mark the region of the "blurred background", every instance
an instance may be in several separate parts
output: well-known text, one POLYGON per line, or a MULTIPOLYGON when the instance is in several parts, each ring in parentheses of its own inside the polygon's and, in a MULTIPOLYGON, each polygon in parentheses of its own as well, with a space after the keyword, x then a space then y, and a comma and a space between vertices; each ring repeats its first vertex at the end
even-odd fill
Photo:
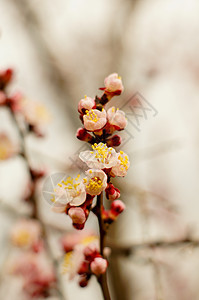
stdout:
MULTIPOLYGON (((199 110, 198 96, 199 90, 199 2, 195 0, 112 0, 108 1, 86 0, 59 0, 55 1, 41 0, 0 0, 0 69, 11 67, 15 70, 15 79, 9 91, 20 91, 29 98, 45 105, 51 115, 51 122, 47 125, 45 138, 41 139, 30 136, 26 140, 31 162, 36 166, 45 167, 49 173, 69 172, 75 156, 83 144, 75 138, 76 129, 81 126, 77 111, 78 101, 86 95, 92 97, 102 94, 98 88, 103 86, 104 78, 111 73, 116 72, 121 76, 125 89, 123 94, 116 99, 117 106, 123 108, 129 120, 127 131, 130 135, 122 149, 130 156, 131 167, 126 178, 114 181, 121 190, 121 199, 125 202, 127 209, 109 231, 109 241, 128 250, 111 255, 109 270, 109 282, 114 300, 194 300, 199 299, 199 255, 197 244, 176 245, 175 241, 184 240, 188 237, 195 240, 199 239, 199 215, 198 192, 199 162, 198 158, 199 134, 198 114, 199 110), (144 116, 140 109, 139 124, 136 118, 130 114, 128 102, 134 99, 139 96, 144 106, 149 108, 144 116), (172 247, 147 247, 146 242, 164 241, 175 242, 172 247)), ((0 299, 22 299, 19 286, 14 279, 4 275, 4 265, 12 251, 9 241, 9 233, 19 215, 28 213, 28 207, 20 198, 27 175, 21 158, 17 157, 0 162, 0 238, 1 249, 0 256, 1 272, 0 299)), ((54 229, 49 225, 49 236, 53 251, 57 252, 56 239, 63 232, 71 231, 71 221, 66 216, 53 213, 41 194, 43 182, 41 182, 38 193, 41 216, 46 224, 54 224, 60 228, 54 229)), ((69 282, 65 276, 61 277, 65 300, 76 299, 103 299, 96 280, 92 279, 87 288, 81 289, 75 281, 69 282)), ((9 133, 17 144, 18 138, 15 129, 6 111, 1 108, 0 115, 0 131, 9 133)), ((85 228, 97 228, 95 219, 91 214, 85 228)))

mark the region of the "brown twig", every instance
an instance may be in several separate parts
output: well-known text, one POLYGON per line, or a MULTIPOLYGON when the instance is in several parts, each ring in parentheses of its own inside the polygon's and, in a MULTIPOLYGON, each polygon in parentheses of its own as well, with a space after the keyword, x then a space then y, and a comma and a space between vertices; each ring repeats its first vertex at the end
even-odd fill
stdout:
MULTIPOLYGON (((102 217, 102 213, 103 197, 103 193, 101 193, 101 194, 97 196, 96 213, 96 215, 98 219, 100 234, 100 252, 103 257, 104 255, 104 249, 106 234, 107 233, 106 231, 102 217)), ((107 282, 107 270, 105 273, 100 275, 98 279, 98 281, 101 287, 104 299, 105 300, 111 300, 107 282)))

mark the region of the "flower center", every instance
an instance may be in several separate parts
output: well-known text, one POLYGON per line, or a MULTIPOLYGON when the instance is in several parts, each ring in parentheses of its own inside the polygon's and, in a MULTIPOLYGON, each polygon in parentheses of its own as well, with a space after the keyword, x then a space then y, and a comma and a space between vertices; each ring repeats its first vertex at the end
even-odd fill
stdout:
MULTIPOLYGON (((60 189, 61 191, 59 191, 59 189, 54 188, 54 192, 60 194, 60 197, 63 191, 63 195, 64 193, 64 189, 70 191, 73 195, 74 197, 79 195, 80 193, 79 189, 78 191, 78 186, 81 184, 78 182, 80 175, 79 173, 75 179, 74 179, 69 176, 66 180, 67 181, 62 180, 61 183, 59 183, 56 185, 62 189, 60 189)), ((54 196, 51 200, 53 203, 55 200, 54 196)))
POLYGON ((1 145, 0 146, 0 159, 2 159, 2 160, 6 158, 7 154, 7 150, 5 146, 1 145))
POLYGON ((28 232, 26 231, 21 231, 18 235, 16 240, 17 244, 22 245, 26 245, 28 244, 30 240, 30 236, 28 232))
POLYGON ((62 273, 64 274, 70 271, 71 268, 73 268, 74 264, 72 259, 73 253, 71 250, 70 252, 66 253, 64 257, 64 261, 62 267, 62 273))
POLYGON ((105 145, 107 144, 99 143, 101 144, 94 143, 96 144, 92 145, 92 149, 95 150, 90 152, 93 154, 95 153, 95 158, 97 158, 100 162, 104 163, 107 159, 109 155, 111 155, 113 148, 109 147, 109 148, 105 145))
POLYGON ((120 159, 121 170, 124 170, 124 167, 127 171, 128 169, 128 161, 129 163, 128 156, 127 155, 123 156, 121 156, 125 153, 122 151, 120 151, 120 155, 118 157, 119 161, 120 159))
POLYGON ((90 190, 95 191, 99 190, 102 187, 103 183, 100 179, 99 177, 94 177, 90 179, 89 179, 88 183, 87 183, 87 179, 85 178, 83 179, 85 184, 86 182, 87 184, 86 187, 87 188, 90 190))
POLYGON ((96 123, 97 121, 98 123, 99 119, 97 115, 92 108, 90 111, 86 110, 86 114, 88 117, 88 119, 96 123))

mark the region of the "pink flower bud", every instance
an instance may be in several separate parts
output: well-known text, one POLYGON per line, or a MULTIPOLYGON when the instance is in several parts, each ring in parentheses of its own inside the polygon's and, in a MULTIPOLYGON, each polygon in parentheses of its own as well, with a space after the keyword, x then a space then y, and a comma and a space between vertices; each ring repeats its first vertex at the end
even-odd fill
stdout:
POLYGON ((91 263, 90 268, 91 266, 91 271, 96 275, 98 276, 106 272, 106 271, 108 264, 107 260, 101 257, 96 257, 91 263))
POLYGON ((86 219, 85 214, 83 209, 79 207, 73 207, 68 210, 68 214, 71 218, 73 222, 73 223, 77 224, 81 224, 85 223, 86 219))
POLYGON ((85 113, 86 110, 90 110, 95 107, 95 100, 93 98, 85 96, 85 98, 81 99, 78 104, 78 109, 79 113, 85 113))
POLYGON ((76 136, 79 140, 91 143, 94 143, 94 139, 91 134, 88 133, 86 129, 82 128, 79 128, 77 131, 76 136))
POLYGON ((107 77, 106 77, 104 81, 105 87, 105 92, 112 93, 114 93, 116 95, 120 95, 124 88, 122 82, 121 77, 119 77, 117 73, 112 73, 114 74, 111 74, 107 77))
POLYGON ((106 140, 106 143, 108 147, 116 147, 120 145, 122 141, 122 139, 119 135, 115 135, 110 138, 106 140))
POLYGON ((109 183, 105 191, 106 193, 106 195, 107 199, 111 200, 115 200, 119 198, 120 197, 120 193, 119 189, 118 189, 115 187, 114 186, 112 183, 109 183))

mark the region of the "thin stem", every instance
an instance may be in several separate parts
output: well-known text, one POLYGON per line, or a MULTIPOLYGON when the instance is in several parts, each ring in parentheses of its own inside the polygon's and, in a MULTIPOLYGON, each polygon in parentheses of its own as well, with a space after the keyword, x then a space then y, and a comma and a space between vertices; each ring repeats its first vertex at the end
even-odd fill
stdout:
MULTIPOLYGON (((103 193, 101 193, 101 194, 97 196, 97 200, 96 209, 97 207, 96 214, 98 219, 100 235, 100 252, 103 258, 104 255, 103 254, 105 241, 106 233, 107 233, 104 227, 104 223, 102 217, 103 198, 103 193)), ((98 279, 99 284, 100 284, 104 299, 105 300, 111 300, 107 282, 107 270, 105 273, 100 275, 98 279)))

